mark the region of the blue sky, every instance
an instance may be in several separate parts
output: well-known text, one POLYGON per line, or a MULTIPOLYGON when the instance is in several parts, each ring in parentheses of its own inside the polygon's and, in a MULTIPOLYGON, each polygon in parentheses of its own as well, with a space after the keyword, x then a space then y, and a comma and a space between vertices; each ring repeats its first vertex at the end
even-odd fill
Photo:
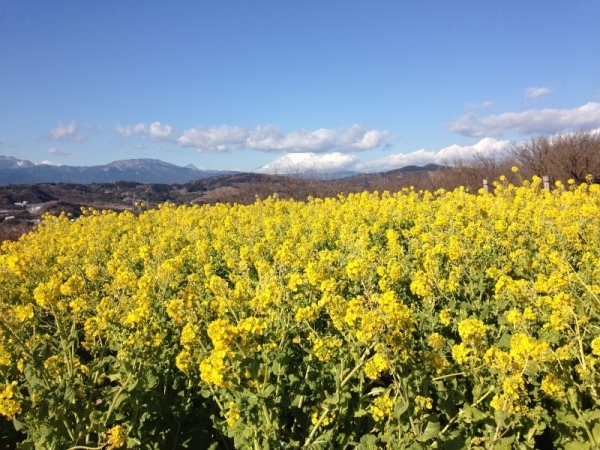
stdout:
POLYGON ((280 0, 276 1, 49 1, 1 0, 0 5, 0 154, 33 161, 72 165, 99 165, 122 159, 154 158, 180 165, 193 164, 204 169, 267 170, 279 172, 302 169, 380 171, 411 164, 442 163, 482 153, 499 152, 510 143, 569 130, 600 128, 600 2, 595 0, 553 1, 353 1, 280 0))

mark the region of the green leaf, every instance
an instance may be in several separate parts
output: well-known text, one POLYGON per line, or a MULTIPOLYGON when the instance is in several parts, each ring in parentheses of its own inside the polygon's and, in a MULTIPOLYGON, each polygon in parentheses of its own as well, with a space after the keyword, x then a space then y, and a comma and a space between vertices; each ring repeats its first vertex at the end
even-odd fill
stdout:
POLYGON ((272 373, 276 376, 282 375, 285 374, 285 367, 280 364, 280 363, 276 361, 276 362, 273 363, 272 368, 272 373))
POLYGON ((591 446, 590 447, 590 443, 586 442, 574 441, 576 442, 570 442, 565 444, 564 449, 567 450, 590 450, 591 446))
POLYGON ((394 412, 394 416, 397 420, 398 419, 402 416, 403 413, 407 411, 409 405, 408 402, 399 402, 395 404, 394 412))
POLYGON ((367 411, 363 409, 360 409, 354 413, 354 417, 362 417, 368 414, 368 411, 367 411))
POLYGON ((373 389, 367 395, 376 396, 384 392, 385 392, 386 389, 382 387, 378 387, 373 389))
POLYGON ((557 417, 562 424, 567 425, 571 427, 576 427, 578 428, 582 426, 581 422, 574 414, 568 413, 567 414, 561 415, 557 415, 557 417))
POLYGON ((339 394, 337 393, 332 396, 327 398, 324 402, 325 404, 336 405, 339 403, 340 399, 339 394))
POLYGON ((276 390, 276 386, 272 384, 269 384, 265 386, 263 390, 260 394, 259 396, 262 398, 267 398, 276 390))
POLYGON ((428 422, 426 427, 422 434, 418 437, 418 440, 424 442, 434 438, 437 437, 440 431, 441 427, 439 422, 428 422))
POLYGON ((158 384, 158 379, 154 374, 150 373, 149 372, 146 376, 146 383, 145 387, 146 389, 150 389, 154 387, 158 384))
POLYGON ((487 418, 488 416, 480 410, 475 407, 469 405, 465 405, 462 409, 463 413, 463 420, 467 423, 476 422, 481 421, 487 418))
POLYGON ((296 407, 298 407, 303 398, 303 395, 296 395, 293 400, 291 404, 291 406, 296 407))
POLYGON ((357 450, 372 450, 377 449, 377 440, 376 436, 369 434, 368 434, 361 437, 357 450))
POLYGON ((587 411, 583 414, 585 418, 588 422, 591 422, 600 419, 600 411, 598 408, 597 410, 587 411))
POLYGON ((600 442, 600 423, 598 424, 596 424, 593 429, 592 432, 594 439, 596 442, 600 442))

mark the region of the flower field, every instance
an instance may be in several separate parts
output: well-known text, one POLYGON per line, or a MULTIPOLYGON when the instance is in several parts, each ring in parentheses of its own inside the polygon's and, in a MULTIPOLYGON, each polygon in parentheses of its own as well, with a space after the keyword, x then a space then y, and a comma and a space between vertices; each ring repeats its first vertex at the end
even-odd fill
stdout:
POLYGON ((5 242, 0 252, 0 437, 25 449, 202 448, 272 449, 276 448, 525 449, 547 444, 571 450, 600 449, 600 185, 586 184, 544 190, 537 176, 516 187, 503 180, 496 182, 493 193, 443 192, 366 193, 300 202, 270 198, 250 205, 176 206, 166 204, 138 215, 88 210, 78 221, 48 216, 36 231, 13 243, 5 242))

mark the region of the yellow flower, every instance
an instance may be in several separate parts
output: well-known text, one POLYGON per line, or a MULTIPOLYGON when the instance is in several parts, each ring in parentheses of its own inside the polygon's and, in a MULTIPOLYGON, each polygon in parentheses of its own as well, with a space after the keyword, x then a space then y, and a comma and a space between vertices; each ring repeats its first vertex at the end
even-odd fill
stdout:
POLYGON ((21 409, 20 405, 17 401, 13 399, 14 391, 17 386, 17 382, 12 382, 11 384, 5 385, 2 390, 2 384, 0 387, 0 405, 0 414, 3 415, 8 419, 12 419, 14 415, 21 413, 21 409))
POLYGON ((428 345, 433 349, 437 351, 441 350, 443 347, 446 341, 444 337, 438 333, 433 333, 429 336, 428 341, 428 345))
POLYGON ((391 400, 387 394, 382 396, 375 398, 370 407, 371 414, 375 422, 378 422, 387 418, 391 417, 393 411, 394 403, 392 399, 391 400))
POLYGON ((234 402, 229 402, 227 411, 225 414, 227 424, 231 427, 240 419, 240 411, 236 406, 234 402))
POLYGON ((459 364, 463 364, 467 362, 468 362, 469 358, 470 349, 466 347, 463 343, 455 345, 452 348, 452 355, 455 361, 459 364))
POLYGON ((449 309, 445 309, 441 311, 440 311, 439 315, 440 321, 443 325, 448 326, 450 325, 452 317, 451 315, 451 311, 449 309))
POLYGON ((16 317, 19 322, 23 322, 29 319, 33 318, 34 314, 32 305, 28 304, 29 305, 18 305, 14 307, 14 312, 16 317))
POLYGON ((384 356, 377 352, 364 366, 364 371, 366 376, 371 379, 377 379, 381 373, 389 368, 389 365, 387 361, 384 356))
POLYGON ((121 425, 116 425, 107 431, 107 437, 109 446, 108 449, 113 449, 122 448, 127 442, 127 437, 128 433, 126 429, 121 425))
POLYGON ((565 397, 564 384, 555 374, 549 374, 542 379, 541 385, 541 389, 550 397, 565 397))
POLYGON ((488 328, 481 320, 473 318, 469 319, 466 319, 460 322, 458 327, 458 331, 461 338, 463 342, 478 345, 486 335, 486 332, 488 328))
POLYGON ((432 409, 433 405, 433 401, 432 398, 420 396, 421 395, 417 395, 415 398, 415 403, 414 412, 417 413, 423 410, 428 410, 432 409))

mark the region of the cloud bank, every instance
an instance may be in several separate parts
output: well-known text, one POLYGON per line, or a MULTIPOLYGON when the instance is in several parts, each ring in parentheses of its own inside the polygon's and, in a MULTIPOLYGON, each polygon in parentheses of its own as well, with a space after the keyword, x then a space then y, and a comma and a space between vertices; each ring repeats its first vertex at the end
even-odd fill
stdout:
POLYGON ((270 153, 319 153, 332 152, 349 153, 370 150, 380 147, 387 147, 391 144, 387 143, 388 131, 384 130, 369 129, 357 124, 336 129, 321 128, 314 130, 302 129, 285 134, 278 125, 268 125, 251 128, 244 126, 223 125, 219 126, 207 126, 201 125, 184 130, 178 138, 173 137, 173 126, 154 121, 152 124, 140 123, 133 125, 117 125, 115 129, 118 135, 123 138, 129 138, 136 135, 157 140, 171 141, 184 148, 194 148, 198 153, 211 152, 226 152, 243 149, 253 150, 270 153))
POLYGON ((268 164, 259 168, 256 172, 281 174, 290 173, 298 173, 310 170, 321 172, 331 172, 343 170, 349 170, 359 172, 373 172, 386 171, 410 165, 425 165, 430 163, 443 164, 451 164, 458 160, 468 160, 478 155, 484 156, 501 155, 509 145, 509 140, 497 140, 489 136, 472 145, 468 146, 454 145, 443 148, 436 152, 422 149, 409 153, 401 153, 391 154, 376 160, 363 162, 355 156, 338 152, 325 154, 307 153, 289 153, 280 157, 268 164))
POLYGON ((331 129, 321 128, 313 131, 304 129, 285 134, 278 125, 259 126, 253 129, 243 126, 226 126, 214 127, 198 126, 184 131, 177 141, 180 146, 194 148, 199 152, 221 152, 235 150, 243 148, 271 153, 322 153, 331 151, 344 153, 370 150, 385 144, 388 132, 384 130, 368 129, 362 126, 356 124, 338 129, 331 129))
POLYGON ((466 136, 477 137, 491 136, 499 137, 508 132, 514 132, 520 135, 547 134, 553 134, 570 129, 589 128, 595 128, 600 127, 600 102, 590 102, 579 107, 570 109, 552 109, 530 110, 522 112, 510 112, 482 117, 473 112, 467 114, 449 124, 449 130, 466 136))
POLYGON ((161 123, 157 121, 150 124, 143 123, 139 123, 135 125, 129 125, 125 126, 120 124, 115 127, 117 134, 123 138, 128 138, 137 134, 155 140, 170 140, 172 136, 173 128, 171 125, 161 123))

